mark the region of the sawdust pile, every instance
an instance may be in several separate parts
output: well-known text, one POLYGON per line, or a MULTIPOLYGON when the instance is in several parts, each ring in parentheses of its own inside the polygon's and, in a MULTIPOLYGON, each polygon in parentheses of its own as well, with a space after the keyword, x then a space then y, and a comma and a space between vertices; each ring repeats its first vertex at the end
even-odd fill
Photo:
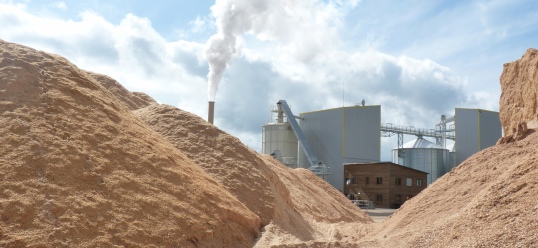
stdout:
POLYGON ((286 243, 294 243, 312 239, 329 240, 340 240, 338 234, 322 232, 312 226, 322 223, 350 223, 355 222, 359 224, 371 222, 369 218, 338 191, 310 172, 304 169, 298 169, 294 170, 286 167, 269 156, 261 156, 241 143, 238 139, 223 132, 199 117, 171 106, 163 105, 152 105, 134 112, 157 132, 161 134, 214 178, 220 182, 252 211, 260 217, 262 227, 271 224, 263 230, 272 230, 263 234, 258 245, 266 246, 273 243, 276 238, 280 244, 284 236, 275 237, 274 232, 285 234, 286 243))
POLYGON ((500 79, 502 94, 500 100, 500 118, 505 136, 497 143, 506 143, 523 139, 526 135, 528 128, 538 128, 538 49, 529 48, 520 60, 504 64, 503 72, 500 79))
POLYGON ((150 129, 123 104, 90 76, 63 58, 6 42, 0 41, 0 196, 0 246, 95 247, 124 246, 139 247, 161 246, 178 247, 201 246, 250 246, 259 233, 259 218, 199 167, 159 135, 150 129))
POLYGON ((155 100, 146 94, 141 92, 130 92, 124 87, 120 83, 108 76, 92 72, 86 71, 93 78, 98 82, 131 110, 135 110, 157 103, 155 100))
POLYGON ((434 183, 420 194, 404 204, 401 208, 374 231, 368 240, 376 247, 402 246, 407 247, 535 247, 538 243, 538 187, 535 182, 538 175, 538 133, 532 133, 525 139, 517 142, 495 146, 477 153, 452 171, 434 183))

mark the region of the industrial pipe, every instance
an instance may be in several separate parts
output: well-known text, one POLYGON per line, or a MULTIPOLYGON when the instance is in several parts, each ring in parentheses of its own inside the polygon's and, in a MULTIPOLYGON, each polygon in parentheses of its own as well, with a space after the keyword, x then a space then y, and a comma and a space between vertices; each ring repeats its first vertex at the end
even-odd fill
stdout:
POLYGON ((214 120, 214 110, 215 102, 213 101, 209 101, 208 112, 208 122, 212 124, 213 124, 214 120))

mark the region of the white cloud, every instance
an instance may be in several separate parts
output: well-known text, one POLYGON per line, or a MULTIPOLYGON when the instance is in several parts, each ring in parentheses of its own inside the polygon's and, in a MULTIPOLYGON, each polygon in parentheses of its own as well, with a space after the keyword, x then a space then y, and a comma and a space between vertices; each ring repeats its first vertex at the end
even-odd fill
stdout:
MULTIPOLYGON (((382 105, 382 121, 400 125, 411 125, 428 129, 437 123, 441 114, 451 115, 454 107, 494 108, 498 99, 488 92, 467 92, 467 78, 454 74, 453 70, 426 56, 417 58, 410 55, 390 54, 377 50, 392 38, 372 32, 371 38, 361 37, 361 42, 368 39, 374 45, 352 46, 344 39, 348 26, 345 22, 346 14, 364 4, 358 1, 246 1, 217 1, 212 9, 215 16, 226 15, 230 9, 247 11, 253 15, 241 15, 230 21, 239 34, 246 33, 236 44, 240 52, 231 60, 230 67, 224 72, 220 90, 216 102, 216 125, 240 138, 253 149, 261 150, 261 127, 269 118, 269 108, 281 99, 286 99, 296 113, 342 106, 343 97, 346 105, 354 105, 365 99, 367 104, 382 105)), ((2 39, 27 45, 64 56, 82 68, 111 76, 132 91, 144 91, 160 102, 173 105, 206 118, 207 102, 207 73, 209 69, 204 52, 205 44, 186 40, 168 41, 154 29, 149 19, 131 14, 126 15, 117 25, 94 12, 82 12, 79 21, 37 16, 28 13, 25 6, 14 6, 10 4, 0 4, 0 22, 4 24, 0 32, 2 39)), ((191 22, 192 29, 184 32, 196 32, 211 25, 206 18, 200 17, 191 22)), ((467 38, 456 43, 464 44, 467 38)), ((417 43, 416 50, 424 43, 417 43)), ((440 44, 449 44, 439 39, 440 44)), ((226 24, 217 22, 217 26, 226 24)))
POLYGON ((29 14, 21 8, 8 5, 0 5, 0 20, 5 20, 6 28, 0 29, 0 37, 8 41, 23 44, 38 49, 64 56, 81 68, 109 75, 117 80, 131 91, 142 91, 150 94, 160 102, 174 105, 199 114, 206 109, 198 107, 206 103, 204 98, 207 85, 204 75, 200 75, 199 70, 208 70, 202 54, 203 44, 185 41, 168 42, 154 30, 149 20, 129 14, 117 25, 112 24, 96 13, 92 12, 82 12, 80 21, 65 20, 49 17, 41 17, 29 14))
POLYGON ((205 31, 208 28, 206 27, 212 25, 209 23, 207 23, 211 20, 207 17, 203 17, 197 16, 195 20, 190 21, 189 24, 191 27, 191 32, 196 33, 205 31))
POLYGON ((54 2, 53 5, 56 8, 62 10, 67 10, 67 7, 65 3, 63 2, 54 2))

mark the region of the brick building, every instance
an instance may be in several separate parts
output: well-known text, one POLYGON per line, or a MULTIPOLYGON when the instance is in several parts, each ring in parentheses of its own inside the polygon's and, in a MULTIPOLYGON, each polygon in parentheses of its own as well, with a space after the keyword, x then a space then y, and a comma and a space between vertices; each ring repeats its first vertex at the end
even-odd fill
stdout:
POLYGON ((422 171, 403 166, 389 162, 381 162, 377 163, 349 164, 344 164, 344 194, 353 200, 368 200, 373 201, 376 207, 385 208, 398 208, 408 199, 416 195, 426 188, 427 184, 427 173, 422 171))

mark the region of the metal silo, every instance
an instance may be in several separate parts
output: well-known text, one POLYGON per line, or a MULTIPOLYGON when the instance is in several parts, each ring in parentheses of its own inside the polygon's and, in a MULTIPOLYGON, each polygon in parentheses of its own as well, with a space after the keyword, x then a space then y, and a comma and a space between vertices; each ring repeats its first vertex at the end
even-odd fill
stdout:
POLYGON ((448 160, 448 150, 425 139, 420 137, 403 145, 404 154, 402 158, 398 156, 398 148, 394 148, 392 151, 393 162, 401 165, 422 171, 429 173, 427 177, 427 183, 430 184, 443 175, 446 171, 446 167, 448 160))
POLYGON ((285 122, 280 123, 271 123, 267 124, 262 127, 262 150, 263 154, 273 154, 273 156, 279 160, 284 164, 289 167, 296 168, 296 164, 298 147, 298 141, 289 123, 285 122))

